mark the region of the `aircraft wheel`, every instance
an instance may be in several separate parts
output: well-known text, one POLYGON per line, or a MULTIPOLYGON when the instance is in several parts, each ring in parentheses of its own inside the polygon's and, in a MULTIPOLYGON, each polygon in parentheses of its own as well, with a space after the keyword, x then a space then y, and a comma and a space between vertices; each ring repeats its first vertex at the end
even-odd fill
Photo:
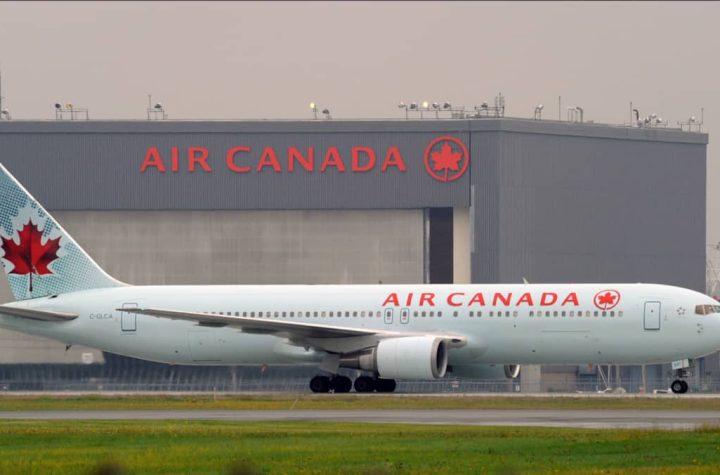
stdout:
POLYGON ((686 382, 682 380, 674 380, 671 384, 670 388, 673 393, 678 394, 682 394, 688 391, 688 386, 686 382))
POLYGON ((381 392, 386 393, 393 392, 396 388, 396 381, 393 379, 381 379, 379 378, 375 380, 375 388, 377 392, 381 392))
POLYGON ((327 393, 330 388, 330 379, 325 376, 319 376, 319 375, 312 378, 310 382, 310 388, 312 392, 317 393, 327 393))
POLYGON ((349 377, 343 376, 338 375, 333 377, 330 381, 330 388, 336 393, 348 393, 352 388, 352 381, 349 377))
POLYGON ((361 393, 369 393, 374 391, 375 387, 375 381, 372 377, 362 376, 356 379, 354 383, 354 387, 356 392, 361 393))

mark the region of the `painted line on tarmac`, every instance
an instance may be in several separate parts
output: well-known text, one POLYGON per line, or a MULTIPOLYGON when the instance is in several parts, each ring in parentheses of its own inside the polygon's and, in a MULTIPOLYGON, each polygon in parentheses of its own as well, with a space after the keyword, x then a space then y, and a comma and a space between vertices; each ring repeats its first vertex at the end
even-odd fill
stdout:
POLYGON ((0 411, 0 420, 198 420, 250 422, 293 421, 316 421, 366 423, 393 423, 494 426, 524 426, 608 429, 691 429, 707 426, 720 426, 720 411, 592 410, 302 410, 298 411, 280 410, 111 410, 95 411, 74 410, 70 411, 0 411))

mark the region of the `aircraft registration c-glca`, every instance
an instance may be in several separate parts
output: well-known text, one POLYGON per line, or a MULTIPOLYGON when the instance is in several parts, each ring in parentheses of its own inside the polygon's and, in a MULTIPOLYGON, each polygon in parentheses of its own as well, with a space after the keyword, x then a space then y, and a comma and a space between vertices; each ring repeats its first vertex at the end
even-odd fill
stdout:
POLYGON ((507 378, 517 377, 521 364, 651 364, 672 362, 678 378, 670 386, 677 394, 689 390, 685 379, 695 359, 720 349, 720 302, 698 292, 673 286, 648 284, 286 285, 128 285, 107 274, 1 164, 0 167, 0 258, 16 301, 0 306, 0 327, 151 361, 188 365, 316 365, 320 373, 309 382, 313 392, 389 392, 395 389, 397 379, 434 379, 448 376, 478 378, 500 370, 507 378), (354 380, 340 373, 362 374, 354 380))

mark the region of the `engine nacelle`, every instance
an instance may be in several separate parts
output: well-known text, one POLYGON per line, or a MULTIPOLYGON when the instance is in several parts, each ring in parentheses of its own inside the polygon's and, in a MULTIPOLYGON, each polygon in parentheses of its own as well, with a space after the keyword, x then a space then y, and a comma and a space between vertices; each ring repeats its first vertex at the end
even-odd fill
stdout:
POLYGON ((430 336, 418 336, 416 337, 402 337, 381 340, 375 348, 350 360, 343 360, 341 365, 376 372, 381 378, 392 379, 431 379, 444 377, 447 369, 448 358, 446 342, 441 338, 430 336))
POLYGON ((518 377, 520 373, 520 365, 506 365, 484 364, 478 365, 452 365, 449 371, 450 376, 473 379, 478 379, 497 380, 506 378, 509 379, 514 379, 518 377))
POLYGON ((380 340, 376 350, 377 371, 382 378, 399 379, 422 379, 441 378, 445 376, 448 360, 446 342, 440 338, 428 336, 421 336, 417 337, 409 337, 380 340))

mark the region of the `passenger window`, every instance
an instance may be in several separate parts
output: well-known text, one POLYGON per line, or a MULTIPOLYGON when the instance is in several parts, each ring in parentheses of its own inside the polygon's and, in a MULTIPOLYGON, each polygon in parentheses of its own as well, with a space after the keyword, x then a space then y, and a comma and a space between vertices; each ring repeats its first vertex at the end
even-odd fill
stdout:
POLYGON ((430 311, 429 313, 429 317, 434 317, 434 311, 430 311))
POLYGON ((274 314, 274 317, 277 317, 275 318, 279 317, 279 312, 276 311, 274 314))
POLYGON ((562 311, 561 314, 562 317, 566 317, 566 312, 564 311, 562 311))
POLYGON ((426 311, 422 311, 421 314, 422 317, 426 317, 426 311))
POLYGON ((442 317, 442 311, 438 311, 438 312, 437 316, 440 317, 442 317))
POLYGON ((594 317, 598 317, 598 311, 594 311, 594 317))
POLYGON ((318 316, 318 312, 316 310, 313 314, 313 317, 317 317, 318 316))
POLYGON ((324 311, 321 312, 321 316, 322 318, 326 317, 326 312, 324 311))
POLYGON ((353 311, 352 315, 353 317, 357 317, 358 316, 358 312, 357 311, 353 311))
POLYGON ((454 317, 457 317, 458 316, 458 312, 456 311, 454 311, 453 314, 454 317))
POLYGON ((251 312, 250 316, 254 318, 255 316, 255 312, 251 312))
POLYGON ((243 317, 247 317, 247 313, 245 310, 242 314, 243 317))
POLYGON ((529 317, 534 317, 534 311, 530 311, 529 313, 529 317))
POLYGON ((606 311, 602 311, 602 317, 606 317, 607 316, 607 312, 606 311))
POLYGON ((415 311, 414 311, 413 315, 414 317, 418 317, 419 314, 417 310, 415 311))
POLYGON ((623 315, 623 311, 618 311, 618 317, 622 317, 623 315))
POLYGON ((615 315, 615 311, 611 311, 610 313, 610 317, 614 317, 615 315))
POLYGON ((474 311, 470 311, 469 313, 469 317, 474 317, 474 311))
POLYGON ((365 316, 365 311, 361 311, 361 318, 364 318, 365 316))
POLYGON ((489 317, 493 317, 494 316, 494 312, 492 311, 489 312, 489 317))
POLYGON ((517 311, 513 311, 513 317, 517 317, 518 316, 518 312, 517 311))

